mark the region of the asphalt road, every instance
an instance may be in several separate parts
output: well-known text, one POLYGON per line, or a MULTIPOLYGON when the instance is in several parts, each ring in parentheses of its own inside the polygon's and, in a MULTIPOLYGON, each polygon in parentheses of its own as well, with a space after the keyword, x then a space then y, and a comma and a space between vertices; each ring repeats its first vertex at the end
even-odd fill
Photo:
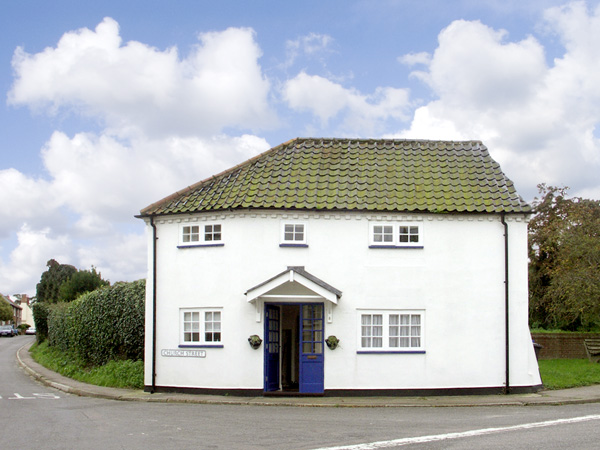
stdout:
POLYGON ((566 448, 595 449, 600 447, 600 404, 590 404, 563 406, 427 408, 348 408, 210 405, 128 402, 80 397, 54 390, 31 379, 16 363, 15 353, 19 347, 32 341, 32 337, 21 336, 13 338, 0 338, 0 421, 3 431, 0 443, 2 448, 77 449, 304 449, 345 448, 351 445, 357 450, 373 448, 466 449, 562 449, 566 448))

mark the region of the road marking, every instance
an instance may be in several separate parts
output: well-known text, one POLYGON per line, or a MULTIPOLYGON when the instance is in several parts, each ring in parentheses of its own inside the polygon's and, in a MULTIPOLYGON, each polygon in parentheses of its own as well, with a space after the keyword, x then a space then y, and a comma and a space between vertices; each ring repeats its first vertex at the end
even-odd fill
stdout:
MULTIPOLYGON (((5 399, 10 400, 20 400, 43 399, 60 399, 61 397, 53 393, 34 393, 30 394, 33 396, 24 396, 18 393, 14 393, 14 397, 8 397, 5 399)), ((4 397, 0 396, 0 400, 4 397)))
POLYGON ((566 419, 561 419, 503 427, 479 429, 461 432, 398 439, 394 440, 344 446, 326 447, 313 450, 373 450, 389 448, 419 443, 424 443, 454 439, 478 436, 509 431, 523 430, 553 426, 557 425, 583 422, 595 420, 600 420, 600 415, 590 415, 566 419))

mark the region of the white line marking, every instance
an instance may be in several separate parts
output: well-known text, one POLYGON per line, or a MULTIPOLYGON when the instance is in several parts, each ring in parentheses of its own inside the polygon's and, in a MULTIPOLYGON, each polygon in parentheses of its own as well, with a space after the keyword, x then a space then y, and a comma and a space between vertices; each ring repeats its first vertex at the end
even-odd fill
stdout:
POLYGON ((372 450, 389 448, 406 445, 419 443, 423 443, 478 436, 509 431, 521 430, 546 427, 557 425, 576 423, 594 420, 600 420, 600 415, 589 415, 573 418, 552 420, 541 422, 531 423, 505 427, 489 428, 453 433, 415 437, 361 444, 320 448, 315 450, 372 450))

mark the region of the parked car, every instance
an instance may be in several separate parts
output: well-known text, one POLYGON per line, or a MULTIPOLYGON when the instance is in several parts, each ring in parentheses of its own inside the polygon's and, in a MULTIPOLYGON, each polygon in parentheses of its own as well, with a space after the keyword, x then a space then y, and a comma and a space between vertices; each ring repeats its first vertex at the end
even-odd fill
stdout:
POLYGON ((28 335, 35 335, 36 333, 36 328, 34 327, 30 327, 26 329, 25 334, 28 335))
POLYGON ((2 325, 4 326, 0 326, 0 336, 6 336, 11 337, 15 336, 15 334, 13 330, 15 328, 11 325, 2 325))

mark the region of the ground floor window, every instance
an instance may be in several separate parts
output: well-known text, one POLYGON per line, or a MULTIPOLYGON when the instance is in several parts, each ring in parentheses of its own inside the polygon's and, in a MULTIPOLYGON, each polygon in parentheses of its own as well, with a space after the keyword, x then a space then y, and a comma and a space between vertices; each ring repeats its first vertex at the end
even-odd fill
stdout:
POLYGON ((200 308, 196 309, 181 309, 181 335, 180 344, 183 346, 221 346, 222 338, 221 326, 222 322, 222 311, 218 309, 207 309, 200 308))
POLYGON ((385 310, 387 311, 359 311, 359 352, 399 352, 424 351, 424 338, 423 334, 424 318, 424 311, 385 310))

